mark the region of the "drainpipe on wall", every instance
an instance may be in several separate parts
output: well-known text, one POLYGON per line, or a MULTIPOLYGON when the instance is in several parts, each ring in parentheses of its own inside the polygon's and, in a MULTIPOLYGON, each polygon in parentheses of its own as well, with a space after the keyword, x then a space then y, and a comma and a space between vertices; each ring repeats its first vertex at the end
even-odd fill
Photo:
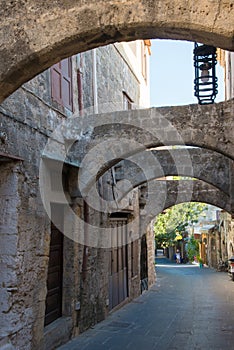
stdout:
POLYGON ((97 114, 98 112, 98 103, 97 86, 97 68, 96 70, 97 64, 96 53, 96 49, 93 49, 92 52, 93 75, 92 77, 93 79, 93 97, 94 109, 93 107, 94 114, 97 114))

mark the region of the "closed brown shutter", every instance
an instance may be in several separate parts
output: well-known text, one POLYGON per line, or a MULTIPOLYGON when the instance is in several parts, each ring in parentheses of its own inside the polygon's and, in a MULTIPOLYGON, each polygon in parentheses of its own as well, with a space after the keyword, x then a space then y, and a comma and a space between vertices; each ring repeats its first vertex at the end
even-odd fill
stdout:
POLYGON ((73 103, 72 99, 73 95, 72 86, 72 63, 71 58, 67 58, 56 64, 51 67, 51 91, 52 99, 62 106, 67 108, 72 111, 73 107, 73 103))
POLYGON ((64 59, 66 60, 61 61, 61 65, 62 81, 62 96, 63 106, 68 108, 68 109, 72 110, 72 69, 71 58, 64 59))

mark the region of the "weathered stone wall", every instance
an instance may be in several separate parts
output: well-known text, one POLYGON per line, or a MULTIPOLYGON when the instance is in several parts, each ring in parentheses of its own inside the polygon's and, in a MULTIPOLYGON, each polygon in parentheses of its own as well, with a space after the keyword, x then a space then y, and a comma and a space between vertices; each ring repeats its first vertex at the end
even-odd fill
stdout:
POLYGON ((0 263, 0 268, 1 272, 0 279, 1 290, 0 299, 0 312, 1 316, 0 321, 0 339, 5 338, 5 342, 7 342, 9 333, 14 333, 17 329, 13 326, 19 320, 19 316, 17 317, 15 313, 17 307, 17 300, 15 300, 15 295, 18 290, 17 250, 18 240, 18 208, 20 204, 20 199, 18 191, 18 177, 17 166, 11 163, 1 164, 0 165, 1 176, 0 183, 0 194, 1 198, 0 207, 0 231, 1 237, 0 254, 1 258, 0 263))
MULTIPOLYGON (((9 116, 1 115, 2 124, 6 132, 8 140, 2 147, 3 151, 13 155, 20 155, 23 159, 13 172, 16 182, 8 182, 10 177, 6 175, 2 178, 5 186, 9 186, 8 191, 9 196, 14 197, 14 201, 18 201, 17 206, 9 200, 5 203, 5 210, 7 210, 7 203, 11 204, 13 212, 6 212, 9 222, 9 226, 14 232, 14 245, 10 238, 6 243, 6 247, 5 251, 8 255, 8 259, 12 260, 12 256, 15 256, 15 261, 12 261, 17 280, 12 288, 11 307, 5 311, 1 320, 4 324, 5 333, 2 335, 4 338, 9 337, 13 344, 20 348, 31 349, 34 330, 35 320, 38 320, 37 326, 44 316, 44 304, 46 289, 46 281, 47 265, 46 250, 49 239, 49 221, 46 216, 40 197, 38 185, 38 164, 40 157, 41 147, 45 140, 43 136, 33 128, 30 128, 26 123, 14 121, 9 116)), ((6 265, 5 274, 11 274, 12 265, 6 265)), ((4 227, 1 227, 1 240, 4 239, 4 227)))
MULTIPOLYGON (((2 319, 7 330, 3 337, 8 337, 14 346, 26 349, 37 348, 43 341, 47 270, 50 236, 50 222, 42 204, 38 185, 39 175, 39 164, 41 155, 49 136, 54 128, 65 118, 64 112, 54 108, 50 97, 49 78, 49 72, 47 71, 15 92, 1 106, 1 131, 6 132, 6 140, 1 143, 1 152, 22 158, 15 173, 17 177, 17 189, 11 184, 8 190, 14 192, 15 200, 19 198, 16 215, 8 215, 13 228, 14 224, 13 217, 16 221, 16 233, 17 240, 15 266, 15 272, 17 276, 17 286, 13 293, 13 304, 9 312, 5 313, 2 319)), ((6 273, 10 273, 10 267, 6 266, 6 273)), ((9 177, 3 176, 3 180, 7 182, 9 177)))
POLYGON ((94 59, 93 51, 86 52, 79 55, 79 65, 81 72, 82 85, 84 89, 83 92, 83 114, 90 114, 94 113, 94 80, 93 82, 94 74, 94 69, 93 64, 96 64, 96 78, 95 76, 97 87, 97 105, 96 107, 99 113, 104 113, 124 109, 123 104, 123 92, 127 93, 127 94, 136 105, 138 105, 140 96, 139 82, 138 82, 137 78, 130 69, 120 55, 120 53, 114 45, 109 45, 102 48, 97 48, 95 54, 96 58, 94 59))
POLYGON ((146 0, 136 1, 123 0, 117 3, 111 0, 97 2, 93 0, 81 1, 61 1, 46 3, 39 1, 32 0, 25 2, 24 0, 8 3, 2 0, 1 5, 2 30, 1 37, 1 65, 0 69, 1 93, 1 99, 6 97, 23 83, 61 59, 92 48, 119 41, 126 41, 138 39, 163 38, 190 40, 202 42, 226 49, 234 50, 233 41, 233 28, 234 10, 232 0, 206 1, 198 1, 190 0, 185 3, 183 0, 170 0, 150 1, 146 0))
MULTIPOLYGON (((50 94, 50 72, 46 71, 27 83, 4 101, 0 108, 1 116, 1 132, 6 132, 6 138, 0 140, 1 152, 22 158, 22 162, 0 163, 2 177, 0 181, 1 210, 1 262, 4 273, 1 277, 1 285, 3 289, 1 296, 1 305, 3 313, 0 320, 1 327, 0 345, 12 344, 15 348, 48 350, 68 340, 70 336, 76 335, 105 318, 108 313, 108 290, 109 256, 108 248, 87 247, 80 243, 75 242, 65 235, 64 241, 63 292, 63 317, 44 329, 45 302, 47 290, 46 286, 50 239, 50 220, 42 203, 39 185, 39 166, 43 150, 49 138, 56 127, 70 116, 70 112, 64 109, 52 100, 50 94), (76 307, 80 302, 80 308, 76 307)), ((84 201, 73 190, 69 183, 69 202, 74 211, 81 219, 81 223, 74 228, 74 238, 78 234, 84 237, 84 201)), ((122 89, 129 89, 134 98, 138 100, 138 90, 135 78, 130 71, 125 71, 126 79, 123 86, 120 77, 112 90, 108 84, 109 93, 102 97, 111 101, 111 95, 113 91, 119 89, 119 98, 122 93, 122 89), (131 83, 126 81, 132 79, 131 83)), ((44 174, 48 177, 50 202, 63 204, 61 197, 56 191, 57 176, 55 166, 44 174)), ((100 226, 108 221, 108 213, 103 214, 89 208, 89 221, 98 233, 100 226)), ((107 59, 116 67, 123 70, 122 63, 117 64, 119 55, 114 48, 108 48, 106 54, 99 49, 97 57, 102 57, 101 61, 107 59)), ((133 284, 131 280, 130 257, 128 262, 130 298, 136 297, 139 293, 139 273, 133 284)), ((132 195, 128 196, 127 201, 131 208, 132 213, 137 216, 138 198, 136 193, 133 204, 132 195)), ((85 81, 87 108, 92 107, 92 96, 88 89, 88 82, 85 81)), ((98 73, 100 84, 100 100, 102 99, 101 92, 105 83, 101 81, 101 76, 107 79, 104 70, 100 69, 98 73)), ((139 225, 137 220, 130 226, 134 236, 139 236, 139 225)), ((69 165, 65 172, 69 182, 76 169, 69 165)), ((74 82, 73 91, 77 101, 77 86, 74 82)), ((69 214, 64 210, 65 221, 69 219, 69 214)), ((73 58, 75 76, 77 68, 75 59, 73 58)), ((110 187, 108 199, 112 198, 113 194, 110 187)), ((88 61, 85 69, 87 73, 90 61, 88 61)), ((74 111, 79 110, 76 102, 74 111)))
POLYGON ((136 77, 133 73, 130 68, 123 59, 120 59, 120 54, 114 45, 109 45, 105 47, 105 50, 97 49, 97 77, 99 82, 98 86, 99 108, 99 113, 105 113, 108 111, 124 110, 123 101, 123 92, 127 93, 127 94, 133 102, 133 104, 138 106, 140 97, 140 93, 139 82, 136 77))
MULTIPOLYGON (((137 185, 157 175, 162 177, 172 172, 180 170, 182 175, 191 175, 194 169, 194 176, 205 179, 225 191, 230 198, 228 207, 233 200, 232 182, 233 176, 233 146, 234 142, 232 130, 233 118, 233 100, 209 106, 197 106, 197 105, 157 108, 101 114, 97 117, 89 116, 78 123, 86 132, 87 137, 82 139, 74 127, 74 138, 78 141, 74 144, 73 157, 81 147, 86 155, 81 161, 81 167, 79 173, 79 185, 82 193, 93 198, 96 178, 100 176, 111 166, 118 163, 120 159, 131 159, 136 165, 135 169, 140 170, 137 185), (164 145, 188 145, 199 146, 202 150, 190 151, 184 149, 177 152, 171 152, 174 163, 172 167, 163 161, 158 173, 157 159, 145 150, 164 145), (205 148, 210 150, 206 155, 201 151, 205 148), (215 158, 212 166, 211 158, 215 158), (202 159, 199 166, 199 157, 202 159), (197 152, 198 157, 192 152, 197 152), (219 157, 220 163, 216 161, 219 157), (146 159, 146 170, 144 164, 146 159)), ((125 193, 134 186, 135 182, 131 180, 132 184, 127 181, 124 187, 120 181, 115 190, 125 193), (118 189, 119 184, 122 188, 118 189)), ((126 176, 126 180, 130 179, 133 166, 128 168, 129 176, 126 176)), ((223 194, 218 205, 223 208, 223 194)))
POLYGON ((228 263, 228 259, 230 259, 234 254, 234 222, 230 214, 223 210, 221 210, 217 222, 214 222, 214 226, 207 231, 202 233, 202 239, 201 250, 202 256, 205 261, 204 262, 209 266, 213 268, 217 268, 220 261, 221 262, 228 263))
POLYGON ((140 186, 142 183, 150 181, 156 178, 161 178, 167 176, 174 176, 178 175, 184 177, 190 177, 199 179, 209 183, 229 195, 233 160, 220 154, 210 150, 199 148, 193 148, 191 149, 184 149, 156 150, 140 152, 116 164, 115 167, 123 169, 121 179, 127 181, 125 187, 121 181, 120 185, 116 184, 117 188, 116 191, 119 192, 118 198, 122 198, 130 191, 134 188, 140 186))
POLYGON ((232 217, 229 213, 222 211, 221 210, 220 217, 219 227, 220 233, 220 239, 221 245, 220 243, 221 255, 221 259, 224 261, 228 260, 230 257, 234 255, 234 221, 232 217))
POLYGON ((144 207, 141 211, 142 223, 142 229, 145 230, 148 224, 160 213, 165 209, 177 204, 185 202, 202 202, 216 206, 230 213, 231 209, 230 197, 211 185, 199 180, 192 181, 188 180, 182 180, 178 181, 174 180, 169 181, 161 180, 154 180, 149 182, 147 187, 144 191, 145 203, 144 207))
MULTIPOLYGON (((155 108, 126 111, 122 111, 91 116, 78 121, 77 130, 74 129, 74 136, 77 141, 76 147, 84 147, 86 154, 95 146, 105 141, 105 147, 97 149, 108 163, 108 155, 111 154, 113 160, 121 158, 125 158, 132 154, 146 149, 160 146, 183 145, 195 146, 210 149, 234 159, 233 149, 234 139, 232 131, 233 117, 233 110, 234 100, 230 100, 211 105, 193 105, 155 108), (88 135, 87 139, 82 140, 77 131, 81 127, 88 135), (111 146, 111 153, 105 153, 105 149, 111 146), (116 141, 121 139, 121 145, 116 141)), ((99 162, 99 167, 104 164, 99 162)), ((66 137, 66 131, 64 131, 64 137, 66 137)))
MULTIPOLYGON (((108 251, 75 243, 66 238, 64 244, 63 316, 56 324, 44 329, 46 285, 50 237, 50 222, 42 203, 38 185, 40 157, 52 130, 71 114, 53 102, 50 97, 50 73, 46 71, 27 83, 4 102, 1 108, 1 131, 6 132, 7 140, 1 142, 1 152, 21 157, 23 161, 13 165, 0 165, 3 175, 4 182, 0 181, 0 193, 3 200, 1 207, 1 262, 5 271, 2 276, 3 300, 1 305, 4 317, 0 321, 2 333, 1 345, 9 341, 18 349, 49 349, 103 319, 107 315, 108 283, 108 251), (81 310, 75 310, 79 301, 81 310)), ((204 2, 189 1, 184 7, 183 2, 147 1, 95 2, 90 0, 85 2, 80 1, 48 3, 22 0, 9 3, 2 1, 2 17, 0 83, 2 100, 23 83, 54 63, 77 52, 118 40, 155 37, 195 40, 233 50, 233 8, 231 1, 206 2, 206 12, 204 2)), ((168 142, 193 144, 217 150, 233 158, 232 116, 234 105, 230 102, 210 107, 199 107, 193 106, 170 109, 151 110, 126 113, 122 119, 116 114, 110 115, 110 120, 116 122, 109 129, 106 125, 108 115, 85 119, 95 138, 86 138, 87 146, 78 141, 75 159, 83 159, 79 152, 89 150, 94 144, 111 134, 118 138, 124 136, 126 143, 114 151, 112 159, 116 160, 129 153, 129 139, 136 135, 137 142, 146 147, 164 144, 168 142), (165 117, 159 124, 164 136, 152 138, 151 132, 158 124, 157 113, 165 117), (168 128, 167 119, 180 131, 183 139, 174 138, 172 130, 168 128), (119 128, 117 122, 123 124, 127 121, 130 125, 119 128), (97 119, 102 127, 94 129, 97 119)), ((105 51, 97 50, 98 78, 118 78, 115 84, 101 80, 98 90, 99 106, 111 105, 110 112, 119 103, 120 91, 117 95, 115 89, 125 90, 136 103, 139 97, 135 76, 121 64, 117 64, 117 57, 114 47, 110 47, 105 51), (101 65, 107 58, 112 60, 113 67, 105 65, 101 65)), ((192 198, 196 200, 216 201, 224 208, 229 208, 228 196, 209 187, 204 188, 199 185, 192 198)), ((92 73, 85 67, 84 76, 86 87, 84 102, 87 109, 93 106, 92 73)), ((129 223, 129 232, 139 240, 138 193, 132 206, 132 216, 137 219, 129 223)), ((76 213, 84 220, 84 202, 77 196, 70 196, 70 203, 76 213)), ((139 272, 134 280, 129 277, 130 298, 137 296, 140 290, 140 277, 139 272)), ((90 223, 104 223, 108 216, 89 209, 90 223)), ((174 186, 164 206, 174 205, 179 190, 174 186)), ((84 65, 91 65, 91 53, 85 53, 84 65)), ((75 228, 84 236, 85 224, 75 228)), ((59 202, 55 192, 51 200, 59 202)), ((131 277, 129 248, 128 260, 129 272, 131 277)), ((153 249, 148 235, 149 251, 153 249)), ((74 83, 74 91, 77 99, 77 87, 74 83)), ((77 126, 80 132, 83 127, 79 122, 77 126)), ((153 266, 149 277, 153 280, 153 266)), ((152 216, 158 212, 152 207, 152 216)), ((138 150, 134 143, 134 151, 138 150)))

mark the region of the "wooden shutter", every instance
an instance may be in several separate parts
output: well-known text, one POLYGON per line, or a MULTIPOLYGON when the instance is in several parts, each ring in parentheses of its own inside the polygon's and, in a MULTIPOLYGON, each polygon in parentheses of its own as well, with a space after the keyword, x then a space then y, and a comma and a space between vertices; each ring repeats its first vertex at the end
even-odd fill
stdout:
POLYGON ((62 61, 61 62, 62 84, 62 88, 61 86, 62 92, 62 96, 63 106, 71 110, 72 110, 72 69, 71 58, 68 58, 62 61))
POLYGON ((54 100, 62 106, 67 108, 72 111, 73 107, 73 103, 72 99, 73 95, 72 86, 72 63, 71 58, 67 58, 63 60, 56 64, 51 67, 51 91, 52 99, 54 100))

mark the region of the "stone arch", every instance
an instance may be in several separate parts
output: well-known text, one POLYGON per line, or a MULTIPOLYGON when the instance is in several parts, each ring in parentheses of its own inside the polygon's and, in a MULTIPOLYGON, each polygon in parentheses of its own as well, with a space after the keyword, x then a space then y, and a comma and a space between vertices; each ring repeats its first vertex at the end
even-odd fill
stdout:
MULTIPOLYGON (((214 151, 229 158, 231 162, 234 158, 234 137, 232 131, 233 116, 232 115, 234 100, 209 106, 202 106, 194 105, 157 108, 109 113, 92 116, 88 116, 82 120, 76 118, 71 120, 71 124, 67 125, 67 131, 62 132, 64 140, 71 138, 70 129, 74 134, 73 136, 76 141, 73 145, 72 150, 73 158, 82 148, 84 156, 81 162, 79 174, 79 186, 81 190, 85 195, 88 193, 98 177, 121 159, 126 159, 132 155, 155 147, 170 145, 187 145, 199 147, 214 151), (79 130, 83 130, 83 137, 79 130)), ((56 160, 62 154, 66 155, 65 147, 52 144, 55 140, 51 140, 45 149, 45 153, 55 152, 54 156, 56 160)), ((186 165, 192 168, 191 158, 188 151, 183 150, 187 161, 186 165)), ((225 185, 227 191, 228 184, 225 185)))
POLYGON ((230 213, 231 213, 231 202, 229 196, 215 187, 200 180, 194 181, 185 180, 179 181, 167 181, 153 180, 147 184, 149 185, 148 192, 146 198, 146 204, 144 208, 141 213, 142 221, 142 227, 144 228, 160 213, 164 210, 176 204, 187 202, 201 202, 213 205, 230 213), (192 187, 191 182, 193 182, 192 187))
MULTIPOLYGON (((176 204, 187 202, 201 202, 213 205, 222 209, 230 213, 232 212, 230 197, 225 193, 219 189, 201 180, 178 180, 180 181, 172 180, 152 180, 147 183, 147 188, 140 189, 139 201, 141 222, 141 232, 145 232, 147 225, 160 213, 164 210, 176 204)), ((108 201, 96 204, 100 198, 96 199, 91 198, 90 206, 94 204, 94 208, 100 212, 113 213, 122 212, 127 204, 125 199, 118 201, 108 201)))
POLYGON ((116 164, 114 167, 116 174, 116 192, 117 198, 121 199, 133 189, 152 180, 168 176, 173 176, 192 177, 203 181, 212 185, 228 195, 230 195, 230 191, 231 167, 234 162, 230 159, 216 152, 199 148, 194 148, 186 150, 185 154, 182 149, 158 150, 153 150, 150 152, 145 151, 128 158, 116 164), (187 162, 188 155, 191 162, 187 162))
POLYGON ((167 0, 151 1, 145 0, 117 1, 101 1, 97 2, 93 0, 64 1, 60 0, 48 3, 36 0, 13 2, 9 3, 1 0, 1 13, 2 23, 0 81, 1 101, 23 83, 61 59, 82 51, 118 41, 126 41, 138 39, 164 38, 199 41, 229 50, 234 50, 233 37, 233 30, 234 8, 231 0, 226 1, 220 0, 215 2, 207 0, 194 2, 193 0, 188 0, 185 5, 184 0, 167 0))

